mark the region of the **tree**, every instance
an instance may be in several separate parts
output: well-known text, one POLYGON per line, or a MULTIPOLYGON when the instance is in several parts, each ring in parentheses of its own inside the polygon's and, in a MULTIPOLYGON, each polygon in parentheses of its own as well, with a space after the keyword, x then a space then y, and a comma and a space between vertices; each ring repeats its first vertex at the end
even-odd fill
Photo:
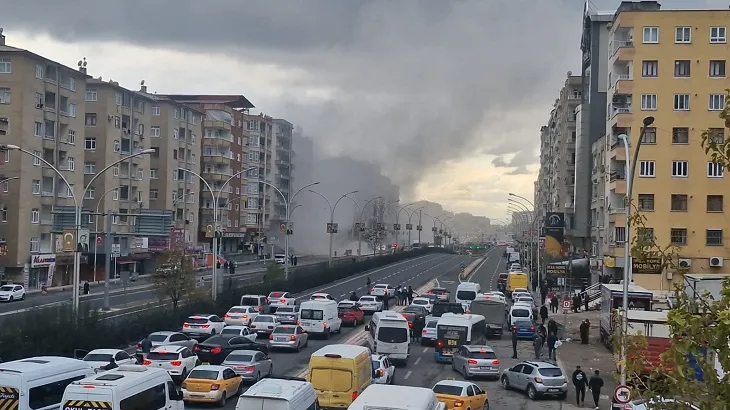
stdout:
POLYGON ((177 309, 181 300, 196 290, 196 276, 193 264, 192 257, 188 255, 181 249, 170 249, 161 254, 157 260, 161 263, 151 275, 153 285, 160 296, 170 298, 174 310, 178 310, 177 309))
POLYGON ((711 157, 712 161, 724 165, 726 169, 730 164, 730 135, 727 134, 730 129, 730 89, 726 89, 725 107, 718 117, 724 121, 724 129, 707 129, 702 132, 702 146, 707 154, 711 157), (723 130, 722 139, 717 130, 723 130))
POLYGON ((283 265, 279 264, 275 262, 269 262, 266 266, 266 274, 264 282, 270 283, 280 281, 284 279, 284 270, 283 265))

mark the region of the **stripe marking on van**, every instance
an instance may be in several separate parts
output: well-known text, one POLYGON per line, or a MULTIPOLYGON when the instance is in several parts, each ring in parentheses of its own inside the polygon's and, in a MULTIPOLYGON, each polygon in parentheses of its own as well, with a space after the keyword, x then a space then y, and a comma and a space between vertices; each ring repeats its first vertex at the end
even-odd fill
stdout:
POLYGON ((20 397, 19 393, 19 389, 15 388, 5 387, 0 387, 0 410, 17 410, 19 406, 19 399, 20 397))
POLYGON ((64 403, 63 410, 108 410, 112 409, 112 403, 110 402, 95 401, 75 400, 68 400, 64 403))

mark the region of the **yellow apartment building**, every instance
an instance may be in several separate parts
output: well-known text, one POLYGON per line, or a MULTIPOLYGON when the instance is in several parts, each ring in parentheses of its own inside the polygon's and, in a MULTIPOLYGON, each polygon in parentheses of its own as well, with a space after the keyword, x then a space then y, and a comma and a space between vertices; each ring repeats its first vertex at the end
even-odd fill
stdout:
MULTIPOLYGON (((603 253, 607 256, 606 272, 620 278, 623 265, 623 246, 626 239, 624 200, 626 193, 625 152, 619 134, 627 134, 632 156, 644 117, 653 116, 654 121, 647 131, 642 143, 634 177, 632 200, 647 219, 647 234, 653 234, 658 245, 665 246, 671 243, 680 247, 680 263, 694 273, 730 273, 730 228, 728 216, 730 212, 730 173, 710 161, 701 146, 701 132, 706 129, 713 131, 717 140, 730 137, 718 116, 725 103, 725 89, 730 88, 727 76, 727 60, 730 56, 727 27, 730 20, 730 10, 660 10, 658 4, 651 2, 622 4, 610 28, 608 55, 609 88, 607 97, 606 154, 606 168, 607 238, 603 253), (640 9, 649 5, 653 10, 640 9)), ((633 279, 638 285, 657 290, 670 290, 674 284, 682 284, 682 277, 674 272, 637 273, 635 269, 633 279)), ((633 225, 631 235, 638 233, 633 225)))

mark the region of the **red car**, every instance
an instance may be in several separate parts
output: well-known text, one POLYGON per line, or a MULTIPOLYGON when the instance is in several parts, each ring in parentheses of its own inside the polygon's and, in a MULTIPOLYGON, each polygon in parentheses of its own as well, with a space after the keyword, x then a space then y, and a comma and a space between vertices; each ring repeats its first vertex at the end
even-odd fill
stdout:
POLYGON ((353 326, 364 323, 364 311, 359 308, 355 302, 340 302, 338 305, 338 317, 342 320, 343 324, 347 323, 353 326))

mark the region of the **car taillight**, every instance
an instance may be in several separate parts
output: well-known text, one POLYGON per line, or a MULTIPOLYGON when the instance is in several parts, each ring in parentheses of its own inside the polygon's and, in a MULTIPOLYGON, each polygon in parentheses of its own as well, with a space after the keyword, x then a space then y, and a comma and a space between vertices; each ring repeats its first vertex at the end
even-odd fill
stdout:
POLYGON ((327 327, 328 323, 327 325, 327 322, 323 322, 323 327, 327 327))
POLYGON ((410 328, 414 327, 413 326, 413 322, 408 322, 409 329, 410 328))
POLYGON ((465 312, 465 314, 470 314, 470 310, 468 308, 465 312))
POLYGON ((513 331, 516 331, 517 330, 517 326, 512 326, 513 331))
POLYGON ((212 392, 213 391, 219 390, 220 386, 219 384, 211 384, 210 388, 212 392))
POLYGON ((530 330, 533 331, 535 330, 534 326, 531 326, 530 330))
POLYGON ((211 348, 211 353, 216 354, 218 354, 222 352, 222 348, 220 347, 216 347, 212 349, 211 348))
POLYGON ((537 377, 534 379, 536 383, 543 383, 543 379, 539 377, 537 377))
POLYGON ((200 347, 197 345, 196 344, 193 348, 193 351, 197 352, 200 351, 200 347))
POLYGON ((379 369, 377 372, 377 374, 380 378, 381 377, 385 374, 384 373, 383 369, 379 369))
POLYGON ((475 360, 468 360, 468 364, 471 365, 475 365, 479 363, 475 360))
POLYGON ((464 403, 465 402, 461 400, 457 400, 454 402, 454 406, 457 407, 462 407, 464 403))
POLYGON ((444 345, 443 341, 439 340, 438 342, 437 340, 437 346, 439 347, 443 347, 444 345))
POLYGON ((183 326, 183 328, 190 328, 190 325, 187 323, 186 322, 183 326))
POLYGON ((149 360, 145 359, 144 361, 143 359, 143 365, 150 365, 153 363, 149 360))
POLYGON ((498 360, 493 360, 492 363, 494 365, 500 365, 500 361, 498 360))
POLYGON ((139 348, 137 349, 141 348, 141 344, 137 343, 139 344, 136 344, 136 348, 139 348))
POLYGON ((353 391, 351 396, 352 398, 352 400, 354 400, 358 397, 358 393, 357 391, 353 391))
POLYGON ((231 315, 227 314, 226 315, 225 313, 224 318, 231 318, 231 315))
POLYGON ((253 372, 255 370, 255 366, 243 366, 239 368, 247 372, 253 372))
POLYGON ((257 308, 259 312, 262 312, 263 311, 263 307, 262 306, 258 306, 257 308))
POLYGON ((286 302, 286 299, 282 299, 284 298, 280 299, 280 303, 285 304, 286 304, 287 300, 286 302))
POLYGON ((427 331, 425 328, 423 331, 422 329, 422 334, 426 334, 427 332, 427 331))
POLYGON ((210 325, 202 325, 201 327, 204 329, 206 329, 210 327, 210 325))
POLYGON ((243 320, 244 319, 248 318, 248 316, 246 315, 242 315, 243 320))
POLYGON ((295 335, 291 335, 290 337, 290 341, 296 341, 296 337, 295 335))
POLYGON ((180 361, 172 361, 169 363, 173 366, 181 366, 182 362, 180 361))
POLYGON ((273 334, 273 333, 269 335, 269 339, 272 340, 274 339, 273 334))
POLYGON ((370 292, 370 293, 374 293, 374 290, 376 289, 372 288, 370 292))

